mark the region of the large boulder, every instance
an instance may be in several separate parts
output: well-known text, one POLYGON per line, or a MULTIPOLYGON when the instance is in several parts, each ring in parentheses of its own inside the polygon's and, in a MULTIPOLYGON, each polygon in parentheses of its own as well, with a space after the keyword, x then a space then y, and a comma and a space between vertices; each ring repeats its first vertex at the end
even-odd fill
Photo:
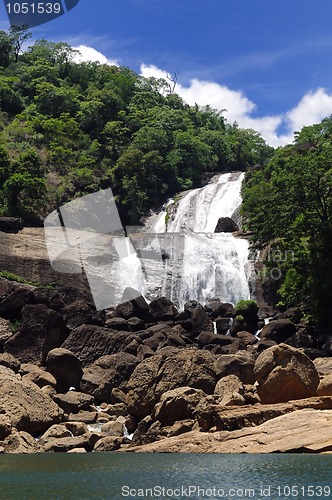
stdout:
POLYGON ((271 322, 265 325, 260 333, 260 339, 272 340, 278 343, 284 342, 291 337, 296 333, 296 327, 294 323, 288 319, 278 319, 271 322))
POLYGON ((124 293, 128 298, 127 301, 120 304, 115 308, 114 313, 114 317, 121 317, 127 319, 134 317, 138 317, 147 323, 155 322, 155 318, 150 311, 149 306, 143 296, 137 296, 137 291, 129 288, 127 288, 124 293), (130 300, 131 296, 135 297, 130 300))
POLYGON ((299 399, 308 398, 317 394, 317 388, 319 384, 319 376, 314 364, 306 355, 299 350, 282 343, 266 350, 260 354, 255 363, 254 371, 258 384, 257 391, 260 397, 262 403, 276 403, 299 399))
POLYGON ((93 396, 79 392, 74 391, 70 391, 65 394, 58 394, 53 397, 53 401, 55 401, 58 406, 64 410, 64 412, 68 414, 73 413, 78 413, 85 410, 91 410, 91 405, 95 404, 93 396))
POLYGON ((83 373, 82 364, 79 358, 69 350, 62 348, 57 348, 49 351, 46 361, 46 368, 55 378, 57 382, 57 388, 61 391, 66 391, 72 387, 78 390, 83 373))
POLYGON ((202 390, 207 394, 213 394, 216 381, 215 372, 213 366, 214 357, 207 351, 201 351, 194 349, 183 349, 179 350, 172 348, 166 348, 166 351, 158 353, 151 357, 143 360, 135 369, 127 385, 127 399, 130 413, 136 416, 141 417, 151 414, 153 408, 164 392, 180 387, 189 387, 202 390))
POLYGON ((66 340, 61 347, 68 349, 80 358, 84 367, 89 366, 100 357, 117 353, 123 351, 135 340, 140 344, 142 340, 137 335, 129 332, 122 332, 101 327, 94 325, 82 325, 71 332, 66 340))
POLYGON ((149 309, 153 316, 157 321, 163 321, 174 320, 179 313, 178 311, 171 301, 165 297, 159 297, 151 302, 149 305, 149 309))
POLYGON ((138 364, 138 359, 134 356, 128 353, 118 353, 113 355, 104 356, 99 359, 89 367, 85 368, 81 382, 81 390, 88 394, 93 395, 98 402, 105 402, 109 403, 113 402, 112 390, 115 388, 124 389, 132 373, 138 364))
POLYGON ((254 369, 254 358, 249 352, 241 351, 235 354, 225 354, 218 357, 214 363, 214 367, 216 374, 218 380, 229 375, 236 375, 240 379, 243 384, 252 384, 255 382, 254 369))
POLYGON ((12 370, 4 369, 9 371, 0 373, 0 414, 6 415, 10 420, 13 427, 20 431, 25 431, 33 435, 36 435, 45 431, 52 425, 61 421, 63 417, 63 412, 56 403, 33 383, 27 381, 21 380, 18 375, 8 373, 12 370))
POLYGON ((100 326, 105 326, 101 318, 97 312, 90 307, 87 303, 82 300, 77 300, 66 306, 61 310, 61 314, 63 315, 66 326, 69 330, 71 330, 83 324, 92 324, 100 326))
POLYGON ((194 418, 195 416, 195 410, 198 404, 206 397, 205 393, 201 390, 188 387, 181 387, 166 392, 161 396, 160 401, 155 407, 153 413, 153 418, 159 421, 164 426, 173 425, 176 421, 194 418))
POLYGON ((239 227, 233 219, 229 217, 219 217, 217 225, 215 229, 215 233, 226 232, 234 232, 239 231, 239 227))
POLYGON ((50 309, 44 304, 30 305, 25 306, 22 312, 22 324, 16 333, 6 342, 4 347, 5 351, 10 353, 22 362, 40 364, 44 364, 48 353, 52 349, 61 346, 67 335, 62 316, 54 310, 50 309))

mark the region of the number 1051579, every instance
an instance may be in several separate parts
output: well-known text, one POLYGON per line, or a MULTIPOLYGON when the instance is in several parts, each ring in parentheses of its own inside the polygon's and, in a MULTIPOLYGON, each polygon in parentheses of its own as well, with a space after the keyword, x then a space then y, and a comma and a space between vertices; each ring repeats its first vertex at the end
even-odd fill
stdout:
POLYGON ((15 2, 17 3, 10 3, 6 4, 7 11, 9 15, 12 14, 21 14, 25 15, 38 14, 60 14, 62 11, 62 5, 58 2, 54 3, 48 2, 25 2, 21 3, 15 2))

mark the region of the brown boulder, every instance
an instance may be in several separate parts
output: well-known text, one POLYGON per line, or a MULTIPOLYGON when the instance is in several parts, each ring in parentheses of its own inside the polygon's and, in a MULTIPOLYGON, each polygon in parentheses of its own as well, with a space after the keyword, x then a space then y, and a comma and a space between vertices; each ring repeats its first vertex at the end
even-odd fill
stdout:
POLYGON ((164 426, 172 426, 176 421, 195 418, 195 410, 199 402, 206 397, 205 393, 198 389, 194 389, 190 387, 181 387, 166 392, 161 396, 160 401, 155 407, 153 411, 153 418, 158 421, 164 426))
POLYGON ((161 395, 167 391, 180 387, 189 387, 202 390, 207 394, 212 394, 216 383, 215 372, 213 366, 214 357, 207 351, 201 351, 194 349, 183 349, 179 350, 168 347, 162 352, 144 360, 136 367, 127 385, 127 397, 130 413, 136 416, 143 417, 151 413, 152 409, 159 400, 161 395))
POLYGON ((83 373, 82 364, 79 358, 69 350, 62 348, 58 348, 56 349, 52 349, 48 354, 46 361, 46 368, 55 378, 57 382, 57 386, 59 390, 66 391, 72 387, 78 390, 83 373))
POLYGON ((13 427, 20 431, 25 431, 33 434, 37 434, 43 432, 53 424, 60 422, 63 416, 63 411, 45 394, 33 383, 20 380, 18 375, 10 376, 10 374, 0 374, 0 412, 9 417, 13 427))
POLYGON ((136 357, 128 353, 117 353, 117 354, 101 357, 89 367, 84 369, 80 386, 82 391, 95 397, 97 401, 110 403, 113 402, 112 391, 115 388, 125 388, 127 382, 139 362, 136 357))
POLYGON ((58 394, 53 397, 53 401, 68 414, 71 413, 77 413, 84 410, 90 410, 92 405, 94 404, 94 400, 93 396, 79 392, 74 391, 70 391, 66 394, 58 394))
POLYGON ((249 353, 245 351, 241 351, 235 354, 224 354, 218 357, 214 363, 214 367, 216 374, 218 380, 228 375, 236 375, 240 379, 242 383, 247 384, 253 384, 255 381, 254 370, 254 360, 253 356, 249 353))
POLYGON ((10 454, 33 454, 40 453, 44 451, 43 449, 29 433, 22 431, 19 432, 15 429, 13 429, 11 434, 1 443, 5 450, 5 453, 10 454))
POLYGON ((281 344, 270 348, 260 354, 255 363, 254 371, 256 379, 259 384, 257 390, 262 403, 276 403, 299 399, 307 398, 316 395, 319 382, 319 377, 314 364, 308 357, 299 350, 285 344, 281 344))
POLYGON ((15 357, 8 353, 1 353, 0 356, 0 365, 8 368, 12 370, 16 373, 18 373, 21 364, 20 364, 19 360, 15 358, 15 357))

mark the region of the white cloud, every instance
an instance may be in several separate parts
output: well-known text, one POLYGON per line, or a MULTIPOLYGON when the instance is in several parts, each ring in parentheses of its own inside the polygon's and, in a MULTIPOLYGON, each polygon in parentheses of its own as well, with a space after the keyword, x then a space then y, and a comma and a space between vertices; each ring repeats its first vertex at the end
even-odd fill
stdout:
POLYGON ((114 65, 118 66, 120 64, 115 60, 110 60, 100 52, 93 48, 85 45, 80 45, 73 48, 79 51, 79 54, 75 55, 73 59, 76 63, 83 62, 87 62, 89 61, 98 62, 102 64, 114 65))
MULTIPOLYGON (((196 103, 201 106, 208 105, 217 110, 225 110, 224 115, 229 123, 237 122, 241 128, 251 128, 260 132, 268 144, 275 147, 291 143, 294 139, 294 132, 300 130, 303 126, 318 123, 325 117, 332 114, 332 94, 321 88, 307 93, 296 106, 284 114, 258 117, 252 115, 256 109, 256 105, 246 97, 242 91, 234 90, 214 82, 195 79, 192 79, 187 87, 177 84, 176 91, 187 103, 192 105, 196 103), (285 132, 282 136, 278 134, 279 126, 284 128, 285 132)), ((148 66, 143 64, 141 68, 141 76, 148 77, 165 78, 168 73, 152 65, 148 66)))
POLYGON ((318 88, 315 92, 311 91, 306 94, 301 100, 296 107, 295 107, 287 113, 287 120, 291 129, 295 131, 299 131, 304 126, 310 125, 314 123, 318 123, 325 117, 332 113, 332 94, 328 94, 326 90, 322 88, 318 88))

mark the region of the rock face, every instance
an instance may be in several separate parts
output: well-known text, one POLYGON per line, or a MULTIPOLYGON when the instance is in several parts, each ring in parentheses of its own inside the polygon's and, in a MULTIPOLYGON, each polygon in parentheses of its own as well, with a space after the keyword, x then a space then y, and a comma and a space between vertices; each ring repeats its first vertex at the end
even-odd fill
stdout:
POLYGON ((220 217, 218 221, 217 225, 215 229, 215 233, 226 232, 234 232, 239 231, 239 227, 234 220, 229 217, 220 217))
POLYGON ((58 313, 49 308, 43 304, 26 305, 22 312, 22 316, 23 322, 17 333, 12 336, 5 344, 5 350, 15 356, 22 362, 28 362, 37 364, 42 363, 44 365, 48 352, 55 347, 60 347, 67 335, 62 316, 58 313))
POLYGON ((225 431, 210 433, 204 433, 197 431, 189 432, 180 436, 163 439, 154 443, 131 448, 130 451, 151 452, 173 452, 196 453, 257 453, 296 452, 320 452, 332 450, 332 410, 316 410, 305 409, 295 411, 289 414, 279 416, 257 426, 233 431, 225 431))
POLYGON ((285 344, 281 344, 270 348, 260 354, 255 363, 254 371, 256 379, 259 384, 257 390, 262 403, 277 403, 297 399, 307 398, 316 395, 319 382, 319 377, 314 364, 307 356, 300 351, 285 344))
POLYGON ((138 343, 142 342, 138 336, 129 332, 121 332, 93 325, 83 325, 74 329, 63 344, 62 347, 68 349, 81 359, 83 366, 89 366, 100 357, 117 353, 124 350, 135 339, 138 343))

